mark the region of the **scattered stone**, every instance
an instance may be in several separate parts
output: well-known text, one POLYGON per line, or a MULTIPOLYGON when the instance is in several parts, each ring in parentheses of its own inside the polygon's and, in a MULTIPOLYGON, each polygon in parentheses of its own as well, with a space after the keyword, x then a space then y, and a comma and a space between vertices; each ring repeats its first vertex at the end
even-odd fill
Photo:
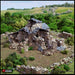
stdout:
POLYGON ((59 33, 58 36, 64 38, 68 39, 66 38, 71 37, 72 37, 72 34, 71 33, 63 32, 61 33, 59 33))
POLYGON ((23 74, 32 74, 30 73, 35 74, 48 74, 48 72, 49 72, 47 68, 40 67, 36 66, 38 67, 30 66, 32 67, 28 66, 23 65, 19 66, 16 66, 17 70, 18 71, 23 74), (21 70, 22 69, 24 70, 21 70))

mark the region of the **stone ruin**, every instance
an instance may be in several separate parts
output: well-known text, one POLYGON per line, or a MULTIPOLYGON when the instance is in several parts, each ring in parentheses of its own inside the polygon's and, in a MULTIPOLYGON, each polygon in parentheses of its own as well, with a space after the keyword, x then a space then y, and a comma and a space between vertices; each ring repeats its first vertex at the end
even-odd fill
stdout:
POLYGON ((56 13, 56 15, 60 15, 65 14, 72 13, 72 10, 68 9, 67 11, 60 13, 56 13))
POLYGON ((58 34, 59 37, 67 39, 67 38, 72 37, 74 36, 70 33, 64 32, 63 30, 63 32, 58 34))
POLYGON ((40 67, 36 66, 38 67, 32 66, 26 65, 28 66, 23 65, 19 66, 21 65, 17 65, 16 68, 16 70, 20 72, 22 74, 48 74, 49 72, 50 71, 46 68, 40 67))
POLYGON ((25 51, 29 51, 28 50, 29 47, 33 47, 33 50, 38 50, 42 52, 42 54, 49 55, 54 55, 52 54, 56 51, 57 47, 63 45, 63 40, 58 40, 52 37, 54 36, 50 35, 50 29, 47 24, 43 23, 42 22, 42 21, 37 20, 33 18, 32 17, 29 21, 28 19, 28 24, 23 28, 16 32, 12 33, 8 35, 8 38, 10 42, 10 48, 15 49, 21 51, 22 49, 22 47, 25 51))

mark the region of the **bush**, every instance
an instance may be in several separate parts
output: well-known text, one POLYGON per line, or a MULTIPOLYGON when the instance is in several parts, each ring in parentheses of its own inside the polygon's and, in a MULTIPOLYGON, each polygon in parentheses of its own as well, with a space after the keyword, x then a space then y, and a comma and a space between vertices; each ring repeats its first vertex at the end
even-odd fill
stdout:
POLYGON ((73 44, 74 46, 74 37, 70 37, 66 39, 65 42, 67 44, 72 46, 73 44))
POLYGON ((24 53, 24 49, 22 47, 21 52, 22 53, 24 53))
POLYGON ((66 72, 66 70, 65 69, 60 67, 58 67, 54 68, 51 72, 51 74, 62 74, 66 72))
POLYGON ((10 12, 6 12, 5 15, 5 17, 10 17, 10 12))
POLYGON ((10 67, 7 67, 7 69, 12 70, 14 68, 10 67))
POLYGON ((27 65, 27 59, 24 57, 20 57, 20 55, 17 55, 15 52, 11 54, 5 59, 5 61, 7 64, 6 65, 6 69, 8 67, 12 67, 10 68, 14 67, 15 69, 16 65, 27 65))
POLYGON ((70 68, 68 65, 64 64, 64 68, 67 72, 68 70, 69 72, 70 68))
POLYGON ((66 50, 61 51, 62 54, 68 54, 68 51, 66 50))
POLYGON ((31 60, 32 61, 36 59, 32 56, 28 58, 30 59, 28 60, 31 60))
POLYGON ((5 32, 9 31, 9 32, 13 30, 13 27, 9 25, 9 27, 7 24, 3 23, 1 25, 1 33, 5 33, 5 32))
POLYGON ((2 68, 6 66, 6 62, 5 61, 1 61, 1 66, 2 68))
POLYGON ((26 58, 21 58, 20 61, 22 63, 25 65, 27 65, 27 61, 26 58))
POLYGON ((43 11, 43 13, 47 13, 47 11, 43 11))
POLYGON ((9 62, 5 65, 8 67, 12 67, 11 68, 13 67, 13 63, 11 61, 7 61, 9 62))
POLYGON ((33 47, 29 47, 28 50, 33 50, 33 47))
POLYGON ((4 48, 9 47, 9 43, 5 43, 3 46, 4 48))

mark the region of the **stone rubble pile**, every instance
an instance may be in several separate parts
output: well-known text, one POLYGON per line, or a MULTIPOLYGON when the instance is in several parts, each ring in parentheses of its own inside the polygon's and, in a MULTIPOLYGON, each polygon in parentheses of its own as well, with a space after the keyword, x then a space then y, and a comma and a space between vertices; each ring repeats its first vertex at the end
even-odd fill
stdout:
POLYGON ((55 66, 59 66, 63 64, 66 64, 71 62, 71 59, 75 58, 74 57, 74 53, 72 54, 68 57, 61 59, 60 62, 54 63, 51 65, 50 66, 51 71, 53 69, 54 69, 55 66))
POLYGON ((15 49, 21 51, 23 48, 25 51, 29 51, 28 50, 29 47, 33 47, 33 50, 38 50, 42 52, 44 53, 42 54, 49 55, 47 56, 53 55, 54 51, 55 53, 57 49, 58 50, 57 46, 58 48, 59 46, 61 51, 63 46, 63 51, 65 49, 64 46, 64 40, 62 39, 58 40, 60 39, 56 39, 50 34, 50 30, 47 24, 43 23, 42 22, 42 21, 37 20, 33 18, 31 18, 28 22, 28 24, 23 28, 16 32, 12 33, 8 34, 10 33, 7 33, 9 41, 11 44, 10 43, 10 48, 15 49))
POLYGON ((60 15, 70 13, 72 13, 72 10, 68 10, 68 11, 60 13, 56 13, 56 15, 60 15))
POLYGON ((31 68, 28 64, 27 66, 23 65, 19 66, 21 65, 17 65, 16 68, 16 70, 23 74, 48 74, 48 72, 49 72, 47 68, 40 67, 36 66, 38 67, 31 66, 31 68))
POLYGON ((61 33, 59 33, 58 36, 64 38, 68 39, 66 38, 71 37, 72 37, 72 34, 71 33, 63 32, 61 33))

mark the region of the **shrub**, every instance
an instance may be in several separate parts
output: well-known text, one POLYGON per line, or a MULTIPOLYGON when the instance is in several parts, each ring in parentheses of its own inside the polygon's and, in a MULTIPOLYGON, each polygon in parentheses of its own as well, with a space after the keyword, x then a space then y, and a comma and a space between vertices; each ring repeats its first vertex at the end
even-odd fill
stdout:
POLYGON ((74 43, 74 37, 70 37, 66 39, 65 42, 65 43, 69 45, 73 45, 74 43))
POLYGON ((11 68, 13 67, 13 63, 11 61, 7 61, 9 62, 5 65, 8 67, 12 67, 11 68))
POLYGON ((11 70, 13 68, 11 67, 7 67, 7 69, 11 70))
POLYGON ((24 49, 22 47, 21 52, 22 53, 24 53, 24 49))
POLYGON ((70 68, 68 65, 64 64, 64 68, 67 72, 68 70, 69 72, 70 68))
POLYGON ((66 72, 66 70, 65 69, 60 67, 58 67, 54 68, 51 72, 51 74, 62 74, 66 72))
POLYGON ((44 12, 43 10, 43 13, 47 13, 46 9, 44 12))
POLYGON ((4 48, 9 47, 9 43, 5 43, 3 46, 4 48))
POLYGON ((8 27, 7 24, 3 23, 1 25, 1 33, 4 33, 8 31, 8 27))
POLYGON ((21 58, 20 61, 22 63, 25 65, 27 65, 27 61, 26 58, 21 58))
POLYGON ((28 60, 31 60, 32 61, 36 59, 32 56, 28 58, 30 59, 28 60))
POLYGON ((68 51, 66 50, 61 51, 62 54, 68 54, 68 51))
POLYGON ((5 15, 5 17, 10 17, 10 12, 6 12, 5 15))
POLYGON ((1 61, 1 67, 5 67, 6 66, 6 62, 5 61, 1 61))
POLYGON ((33 47, 29 47, 28 50, 33 50, 33 47))

